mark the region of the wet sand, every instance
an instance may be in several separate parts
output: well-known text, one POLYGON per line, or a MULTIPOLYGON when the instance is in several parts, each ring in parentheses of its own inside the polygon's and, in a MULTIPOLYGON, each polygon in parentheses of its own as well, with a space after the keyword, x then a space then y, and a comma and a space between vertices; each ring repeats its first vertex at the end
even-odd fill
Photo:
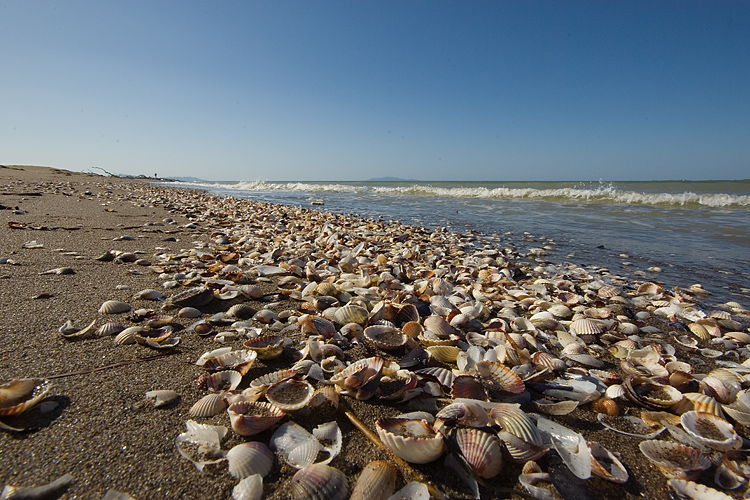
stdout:
MULTIPOLYGON (((161 353, 141 345, 116 346, 110 337, 89 337, 79 340, 64 340, 56 330, 69 319, 80 328, 95 320, 98 327, 110 318, 96 312, 104 301, 116 298, 134 307, 160 310, 161 303, 132 297, 139 290, 154 288, 169 296, 176 292, 163 289, 157 262, 159 254, 179 254, 206 242, 231 224, 229 216, 252 220, 264 207, 245 200, 216 205, 215 199, 185 190, 155 186, 143 181, 98 176, 41 167, 11 166, 0 168, 0 213, 4 220, 0 232, 0 276, 1 309, 0 380, 29 377, 52 378, 52 388, 44 403, 20 416, 1 419, 5 424, 29 429, 23 433, 0 432, 0 485, 30 486, 44 484, 69 472, 74 480, 61 498, 99 499, 110 489, 128 493, 138 500, 178 498, 190 499, 229 498, 236 483, 223 466, 200 473, 176 452, 175 438, 184 431, 189 409, 205 392, 197 389, 194 380, 205 371, 193 363, 203 353, 221 346, 211 336, 201 337, 188 330, 176 331, 182 342, 159 359, 143 360, 161 353), (110 250, 127 251, 154 262, 154 266, 99 261, 95 258, 110 250), (143 394, 154 389, 173 389, 181 396, 175 403, 157 409, 143 394), (46 270, 71 266, 75 275, 39 275, 46 270), (190 211, 176 201, 194 200, 190 211), (41 248, 24 248, 33 240, 41 248), (104 369, 81 374, 75 372, 94 368, 104 369), (131 359, 141 361, 112 366, 131 359)), ((596 477, 575 486, 567 498, 666 498, 666 480, 640 453, 637 439, 613 433, 597 423, 589 404, 566 416, 552 418, 619 454, 631 477, 623 486, 596 477)), ((352 486, 362 468, 373 459, 389 459, 388 454, 373 445, 339 412, 325 406, 291 417, 308 429, 336 418, 345 438, 343 452, 330 464, 345 472, 352 486)), ((399 470, 398 487, 416 478, 428 482, 458 498, 468 498, 469 490, 440 461, 399 470)), ((362 402, 342 396, 364 423, 374 430, 374 419, 425 406, 420 399, 407 403, 362 402)), ((288 498, 288 483, 295 470, 277 457, 272 471, 265 479, 264 498, 288 498)), ((289 366, 295 361, 289 348, 280 358, 267 362, 256 361, 244 381, 289 366)), ((273 311, 295 310, 300 302, 279 297, 274 279, 256 281, 273 301, 273 311)), ((522 465, 506 463, 503 472, 491 482, 498 488, 522 490, 517 480, 522 465)), ((204 317, 242 301, 259 310, 269 302, 236 299, 232 301, 214 300, 204 311, 204 317)), ((346 350, 349 361, 382 353, 362 344, 346 350)), ((229 427, 229 417, 224 413, 199 421, 229 427)), ((226 450, 247 439, 230 432, 221 447, 226 450)), ((482 499, 508 498, 507 493, 482 488, 482 499)), ((559 459, 552 452, 538 462, 545 471, 559 459)), ((249 438, 268 444, 272 430, 249 438)), ((641 409, 624 401, 623 411, 637 415, 641 409)), ((699 479, 703 484, 712 484, 713 468, 699 479)), ((197 320, 175 319, 175 323, 187 327, 197 320)), ((226 344, 241 349, 241 338, 226 344)), ((745 488, 730 493, 740 498, 745 488)), ((123 314, 116 317, 130 325, 123 314)))

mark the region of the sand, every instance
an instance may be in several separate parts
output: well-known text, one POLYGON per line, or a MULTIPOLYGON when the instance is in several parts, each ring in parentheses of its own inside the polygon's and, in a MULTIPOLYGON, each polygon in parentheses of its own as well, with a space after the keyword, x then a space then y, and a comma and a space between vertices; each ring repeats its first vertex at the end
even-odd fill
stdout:
MULTIPOLYGON (((202 473, 176 452, 175 438, 184 431, 189 409, 205 392, 197 389, 194 380, 205 371, 193 363, 203 353, 220 346, 211 336, 202 337, 185 330, 175 333, 182 339, 178 347, 157 359, 111 366, 125 361, 149 359, 160 352, 141 345, 116 346, 111 337, 88 337, 78 341, 63 339, 56 330, 69 319, 80 328, 95 320, 99 326, 109 319, 96 311, 105 300, 123 300, 134 308, 160 309, 160 303, 132 298, 137 291, 153 288, 171 296, 154 268, 128 263, 103 262, 95 258, 110 250, 133 252, 147 260, 163 253, 180 253, 210 239, 214 230, 222 227, 221 214, 217 212, 213 226, 203 221, 191 227, 191 214, 169 208, 169 198, 178 199, 186 191, 154 186, 140 180, 113 178, 41 167, 7 166, 0 169, 0 213, 4 220, 0 229, 0 326, 0 380, 29 377, 52 377, 52 388, 44 403, 18 417, 1 419, 8 425, 29 429, 23 433, 0 432, 0 485, 28 486, 45 484, 69 472, 74 480, 60 498, 100 499, 109 489, 124 492, 139 500, 230 498, 236 482, 221 465, 202 473), (157 409, 143 394, 154 389, 172 389, 181 396, 175 403, 157 409), (58 267, 73 267, 75 275, 39 274, 58 267), (101 367, 105 369, 83 374, 74 372, 101 367), (40 248, 24 248, 34 240, 40 248)), ((632 477, 624 486, 593 478, 565 495, 569 498, 665 498, 667 480, 638 452, 638 440, 609 432, 595 421, 595 414, 586 408, 555 419, 620 454, 632 477)), ((374 446, 341 413, 323 406, 293 418, 308 429, 336 418, 344 435, 344 450, 331 464, 344 472, 352 485, 361 469, 373 459, 388 459, 390 455, 374 446)), ((453 473, 444 468, 441 461, 399 470, 398 487, 414 479, 422 479, 459 498, 468 498, 469 491, 453 473)), ((420 405, 345 400, 370 429, 378 416, 391 416, 420 405)), ((265 498, 289 498, 289 481, 295 470, 278 458, 265 481, 265 498)), ((288 349, 280 359, 255 363, 246 380, 294 363, 288 349)), ((508 463, 493 483, 500 488, 522 490, 517 481, 521 465, 508 463)), ((248 439, 230 432, 221 447, 225 450, 248 439)), ((224 413, 200 421, 229 427, 229 417, 224 413)), ((276 301, 272 307, 276 312, 297 308, 297 301, 276 301)), ((347 352, 351 359, 375 354, 361 345, 347 352)), ((232 302, 214 301, 208 313, 227 309, 232 302)), ((545 470, 559 460, 551 453, 539 462, 545 470)), ((483 489, 482 498, 508 498, 504 493, 483 489)), ((278 293, 273 280, 258 282, 269 293, 278 293)), ((272 430, 249 439, 268 443, 272 430)), ((197 320, 175 319, 175 323, 188 326, 197 320)), ((267 302, 244 301, 260 310, 267 302)), ((706 473, 700 481, 710 484, 712 479, 706 473)), ((241 339, 229 344, 241 348, 241 339)), ((639 412, 632 404, 628 411, 639 412)))

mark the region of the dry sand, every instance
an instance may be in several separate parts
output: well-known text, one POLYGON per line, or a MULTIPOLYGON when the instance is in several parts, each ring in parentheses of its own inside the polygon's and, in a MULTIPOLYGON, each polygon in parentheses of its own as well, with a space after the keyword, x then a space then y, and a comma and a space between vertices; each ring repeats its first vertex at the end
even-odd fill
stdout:
MULTIPOLYGON (((209 241, 212 228, 203 222, 194 229, 186 228, 190 215, 147 202, 152 191, 179 198, 180 190, 152 186, 141 181, 98 176, 40 167, 0 167, 0 213, 5 221, 0 228, 0 257, 13 262, 0 265, 0 380, 27 377, 48 377, 153 356, 155 351, 140 345, 115 346, 111 338, 88 338, 75 342, 61 338, 56 331, 67 319, 82 327, 97 319, 97 326, 108 319, 96 312, 103 301, 119 299, 137 308, 160 308, 157 302, 133 299, 133 294, 149 287, 164 291, 156 273, 148 267, 94 260, 108 250, 139 252, 146 260, 161 252, 176 252, 194 247, 196 241, 209 241), (61 267, 73 267, 74 275, 39 275, 43 271, 61 267), (34 239, 43 248, 23 248, 34 239), (21 224, 25 229, 11 228, 9 222, 21 224), (163 221, 172 217, 174 225, 163 221)), ((205 392, 196 390, 194 381, 203 371, 193 363, 202 353, 220 346, 211 338, 184 331, 176 333, 183 341, 170 355, 150 361, 117 366, 90 373, 55 378, 47 402, 19 417, 2 419, 6 424, 30 429, 22 433, 0 432, 0 485, 30 486, 44 484, 69 472, 75 480, 60 498, 100 499, 109 488, 127 493, 140 500, 229 498, 237 481, 221 467, 202 474, 176 452, 175 438, 184 431, 189 409, 205 392), (181 399, 166 407, 156 408, 143 395, 153 389, 174 389, 181 399)), ((632 477, 625 486, 593 478, 568 498, 666 498, 666 481, 638 451, 638 440, 605 431, 588 408, 555 419, 620 454, 632 477)), ((390 458, 361 435, 341 414, 327 408, 294 417, 309 430, 318 424, 336 418, 344 434, 344 452, 330 464, 344 471, 353 486, 359 472, 370 460, 390 458)), ((467 498, 468 491, 440 461, 399 472, 399 486, 419 476, 460 498, 467 498)), ((278 459, 265 482, 265 498, 288 498, 288 481, 295 471, 278 459)), ((346 400, 371 429, 375 418, 399 413, 410 406, 346 400)), ((256 362, 246 380, 291 364, 291 355, 287 354, 270 363, 256 362)), ((520 489, 517 479, 521 465, 509 464, 493 483, 500 487, 520 489)), ((230 432, 222 447, 226 450, 246 439, 230 432)), ((225 412, 204 422, 230 427, 225 412)), ((539 462, 545 470, 557 459, 552 452, 539 462)), ((483 498, 508 498, 505 494, 483 490, 483 498)), ((250 438, 268 443, 271 431, 250 438)), ((296 307, 296 302, 275 305, 277 311, 296 307)), ((213 304, 213 310, 227 309, 231 303, 213 304)), ((274 283, 264 283, 269 293, 276 292, 274 283)), ((355 350, 347 353, 355 357, 369 354, 355 350)), ((259 310, 265 303, 248 302, 259 310)), ((710 484, 712 479, 704 475, 700 481, 710 484)), ((186 326, 196 320, 178 320, 186 326)), ((230 344, 239 349, 240 339, 230 344)))

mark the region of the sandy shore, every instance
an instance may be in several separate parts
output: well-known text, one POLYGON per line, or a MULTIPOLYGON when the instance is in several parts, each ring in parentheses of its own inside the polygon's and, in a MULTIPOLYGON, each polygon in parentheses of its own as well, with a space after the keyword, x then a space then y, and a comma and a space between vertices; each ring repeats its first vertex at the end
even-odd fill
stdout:
MULTIPOLYGON (((256 234, 263 229, 265 207, 249 202, 218 203, 186 191, 155 186, 138 180, 116 179, 43 167, 0 167, 0 211, 5 221, 0 229, 0 282, 1 306, 0 380, 29 377, 52 377, 52 388, 45 403, 20 416, 1 419, 5 424, 29 429, 24 433, 0 432, 0 485, 30 486, 43 484, 69 473, 74 480, 60 498, 99 499, 110 489, 126 492, 136 499, 182 498, 187 499, 229 498, 237 482, 222 466, 201 474, 176 452, 175 439, 184 429, 190 407, 206 393, 196 388, 195 379, 205 371, 193 363, 203 353, 221 346, 211 336, 201 337, 186 329, 175 333, 182 342, 159 359, 115 366, 84 374, 71 373, 149 357, 161 352, 139 345, 116 346, 111 337, 87 337, 80 340, 64 340, 57 331, 68 319, 81 328, 96 320, 97 327, 112 318, 97 313, 101 303, 114 298, 138 308, 161 309, 158 302, 132 298, 137 291, 154 288, 169 296, 177 292, 163 288, 161 254, 177 255, 212 241, 240 220, 256 234), (100 261, 95 258, 113 250, 133 253, 152 262, 153 266, 100 261), (143 394, 154 389, 173 389, 181 397, 174 403, 158 409, 143 394), (41 274, 49 269, 72 267, 74 275, 41 274)), ((627 484, 615 484, 596 477, 576 485, 566 498, 666 498, 666 479, 639 453, 639 440, 608 431, 596 422, 596 416, 587 404, 566 416, 552 418, 619 454, 631 477, 627 484)), ((344 449, 331 465, 345 472, 352 486, 362 468, 373 459, 389 459, 388 454, 374 446, 340 414, 325 406, 291 417, 309 430, 321 423, 336 419, 344 435, 344 449)), ((469 491, 440 461, 399 471, 398 486, 420 478, 459 498, 468 498, 469 491)), ((418 399, 409 403, 362 402, 346 397, 348 404, 371 429, 377 416, 390 416, 429 404, 418 399)), ((265 481, 265 498, 288 498, 288 483, 295 470, 278 458, 265 481)), ((301 303, 279 296, 274 280, 252 280, 266 292, 274 312, 296 310, 301 303)), ((292 364, 294 351, 288 348, 278 360, 255 363, 243 382, 292 364)), ((508 463, 493 482, 497 487, 522 491, 517 479, 522 465, 508 463)), ((229 301, 214 300, 204 311, 203 318, 241 301, 260 311, 270 303, 239 298, 229 301)), ((277 226, 299 224, 298 234, 319 230, 326 216, 310 218, 317 226, 304 227, 293 215, 273 219, 277 226)), ((377 354, 370 346, 357 345, 344 349, 349 361, 377 354)), ((226 450, 248 439, 230 432, 221 447, 226 450)), ((200 421, 229 427, 229 417, 224 413, 200 421)), ((544 470, 559 461, 553 452, 539 462, 544 470)), ((505 493, 482 490, 482 498, 508 498, 505 493)), ((641 408, 623 401, 623 412, 638 415, 641 408)), ((249 439, 268 443, 272 430, 249 439)), ((699 478, 703 484, 713 484, 712 470, 699 478)), ((178 318, 173 323, 186 327, 197 320, 178 318)), ((306 338, 298 331, 289 337, 296 343, 306 338)), ((706 373, 713 365, 710 359, 699 371, 706 373)), ((242 338, 227 343, 239 350, 242 338)), ((729 493, 740 498, 745 488, 729 493)), ((285 244, 269 240, 268 248, 285 244)), ((117 318, 130 325, 125 313, 117 318)), ((666 320, 654 322, 666 329, 666 320)))

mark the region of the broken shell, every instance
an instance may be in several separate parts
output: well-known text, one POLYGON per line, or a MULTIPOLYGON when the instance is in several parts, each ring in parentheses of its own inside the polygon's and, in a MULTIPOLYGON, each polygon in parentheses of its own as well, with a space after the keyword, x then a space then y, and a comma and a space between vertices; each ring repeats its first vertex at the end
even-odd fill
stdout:
POLYGON ((397 476, 397 472, 395 466, 389 462, 384 460, 371 461, 366 467, 364 467, 352 491, 350 500, 387 500, 394 494, 397 476))
POLYGON ((171 390, 153 390, 145 393, 145 398, 154 398, 154 407, 159 407, 167 405, 171 403, 176 400, 179 396, 175 391, 171 390))
POLYGON ((254 435, 269 429, 282 419, 287 414, 272 404, 261 402, 239 401, 230 405, 226 412, 228 412, 233 430, 239 435, 248 436, 254 435))
POLYGON ((297 471, 291 480, 291 495, 294 500, 346 500, 348 496, 348 482, 344 473, 332 467, 322 464, 312 464, 297 471))
POLYGON ((676 493, 679 498, 682 498, 694 500, 731 500, 732 497, 707 486, 690 481, 681 479, 670 479, 667 483, 670 488, 676 493))
POLYGON ((569 401, 555 401, 547 399, 534 400, 533 403, 539 411, 548 415, 567 415, 577 408, 579 402, 571 400, 569 401))
POLYGON ((108 300, 103 303, 100 307, 98 312, 101 314, 117 314, 127 312, 131 310, 131 306, 123 302, 115 300, 108 300))
POLYGON ((266 445, 260 442, 246 442, 237 445, 228 451, 226 455, 229 473, 234 477, 240 479, 250 476, 254 474, 259 474, 264 477, 271 471, 274 459, 274 454, 266 445))
POLYGON ((227 351, 221 350, 224 351, 216 355, 209 354, 206 358, 201 357, 196 364, 201 365, 208 371, 218 371, 230 369, 238 372, 244 376, 252 366, 257 356, 256 351, 250 350, 227 351))
POLYGON ((377 432, 384 444, 398 456, 408 462, 419 464, 428 463, 437 459, 443 453, 444 447, 442 435, 438 432, 425 420, 420 420, 397 418, 380 418, 376 420, 377 432))
POLYGON ((208 304, 212 299, 214 295, 214 291, 210 288, 204 287, 193 287, 176 294, 166 300, 163 307, 166 309, 171 308, 195 307, 196 308, 208 304))
POLYGON ((265 394, 268 401, 280 409, 286 412, 296 411, 306 406, 312 398, 315 390, 309 382, 290 379, 269 386, 265 394))
POLYGON ((243 346, 257 353, 257 358, 263 360, 270 360, 276 358, 282 354, 283 350, 283 337, 272 335, 264 335, 266 336, 254 337, 245 341, 243 346))
POLYGON ((242 379, 242 375, 238 372, 233 370, 226 370, 214 373, 202 375, 196 379, 196 386, 199 388, 204 388, 212 392, 229 391, 234 390, 240 383, 242 379))
POLYGON ((51 384, 48 380, 36 378, 25 378, 0 382, 0 416, 10 416, 22 414, 34 406, 42 400, 50 390, 51 384))
POLYGON ((656 465, 662 474, 671 479, 696 479, 703 471, 711 466, 711 462, 703 453, 696 449, 685 445, 669 441, 648 440, 640 443, 639 447, 641 451, 650 461, 656 465))
POLYGON ((503 466, 502 453, 502 444, 497 435, 488 433, 476 428, 460 428, 456 430, 455 439, 462 454, 476 475, 482 478, 489 479, 494 477, 499 474, 503 466))
POLYGON ((629 476, 627 470, 619 460, 608 450, 596 442, 588 442, 589 449, 591 454, 592 473, 611 481, 619 484, 623 484, 628 481, 629 476))
POLYGON ((643 439, 652 439, 659 435, 666 427, 660 423, 656 423, 650 425, 640 418, 633 416, 616 416, 608 415, 604 413, 597 414, 598 421, 605 427, 618 433, 643 439))

